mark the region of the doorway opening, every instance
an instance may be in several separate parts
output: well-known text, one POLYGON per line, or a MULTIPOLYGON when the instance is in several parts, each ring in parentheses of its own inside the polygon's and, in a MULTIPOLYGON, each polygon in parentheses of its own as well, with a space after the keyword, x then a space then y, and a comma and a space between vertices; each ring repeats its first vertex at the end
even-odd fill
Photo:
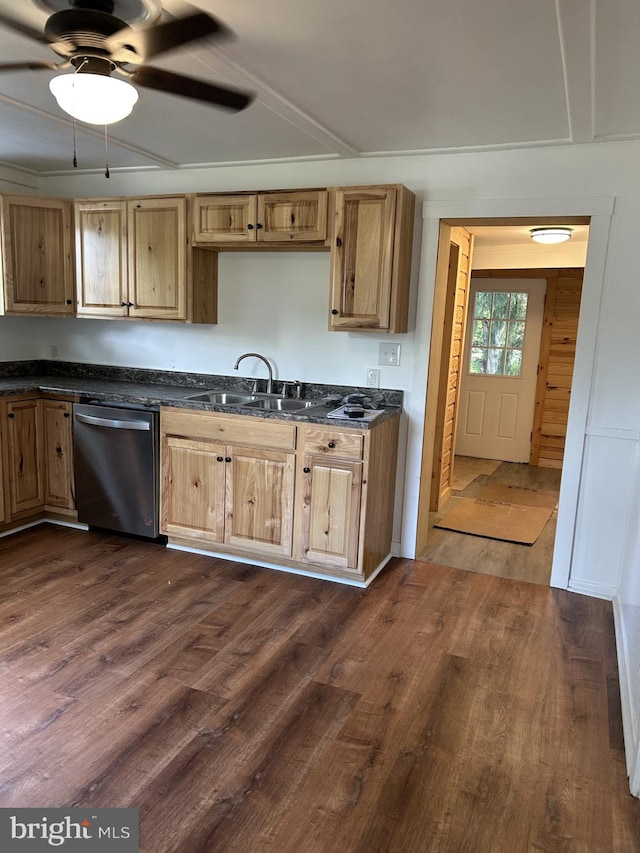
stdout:
POLYGON ((423 440, 416 552, 417 558, 474 571, 549 585, 553 558, 557 501, 561 478, 589 224, 588 216, 565 219, 440 220, 427 393, 427 407, 423 440), (537 247, 530 242, 529 228, 542 224, 559 224, 571 226, 578 239, 568 248, 537 247))

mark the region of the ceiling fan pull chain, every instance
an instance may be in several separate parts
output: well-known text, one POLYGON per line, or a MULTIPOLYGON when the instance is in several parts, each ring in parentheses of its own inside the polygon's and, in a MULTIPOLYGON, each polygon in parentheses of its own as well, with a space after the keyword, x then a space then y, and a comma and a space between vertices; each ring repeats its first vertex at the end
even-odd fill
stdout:
POLYGON ((76 120, 73 116, 73 167, 76 168, 78 167, 77 153, 76 132, 76 120))
POLYGON ((108 136, 107 125, 104 126, 105 146, 105 178, 110 179, 110 174, 108 162, 108 136))

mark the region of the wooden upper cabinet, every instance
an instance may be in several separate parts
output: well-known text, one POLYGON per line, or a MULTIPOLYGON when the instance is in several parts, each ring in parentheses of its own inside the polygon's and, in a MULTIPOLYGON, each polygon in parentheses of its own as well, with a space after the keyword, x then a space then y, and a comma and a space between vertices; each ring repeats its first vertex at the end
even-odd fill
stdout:
POLYGON ((129 301, 129 315, 134 317, 185 320, 187 316, 187 203, 185 197, 144 199, 127 203, 129 301))
POLYGON ((327 231, 327 200, 328 194, 326 190, 259 194, 257 199, 258 211, 257 240, 267 242, 325 242, 327 231))
POLYGON ((196 196, 194 200, 194 242, 207 244, 248 243, 324 243, 327 235, 327 200, 328 194, 326 190, 300 191, 229 195, 212 195, 196 196))
POLYGON ((393 332, 407 332, 409 294, 415 196, 401 184, 391 186, 342 188, 334 190, 329 329, 334 330, 348 330, 365 329, 393 332))
POLYGON ((95 199, 76 201, 75 206, 76 232, 76 266, 78 298, 77 311, 78 316, 121 317, 173 320, 200 323, 215 323, 217 319, 217 253, 191 248, 187 238, 187 197, 156 197, 145 199, 95 199))
POLYGON ((126 201, 90 201, 76 203, 75 210, 77 296, 78 300, 77 311, 79 315, 113 316, 120 317, 129 315, 126 228, 126 201))
POLYGON ((71 259, 71 236, 72 206, 69 200, 5 196, 2 200, 2 232, 4 294, 5 312, 16 314, 64 314, 71 315, 75 314, 73 270, 71 259))
POLYGON ((194 242, 208 243, 251 242, 256 241, 257 195, 239 195, 213 196, 196 196, 194 200, 193 216, 194 222, 194 242))

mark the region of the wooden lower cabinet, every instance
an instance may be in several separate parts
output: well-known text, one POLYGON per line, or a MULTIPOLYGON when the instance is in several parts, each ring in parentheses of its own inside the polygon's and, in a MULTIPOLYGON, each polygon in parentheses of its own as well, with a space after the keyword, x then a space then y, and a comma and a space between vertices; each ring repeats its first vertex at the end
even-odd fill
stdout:
POLYGON ((226 456, 227 476, 225 499, 225 544, 242 549, 251 549, 270 556, 290 556, 292 547, 292 526, 295 460, 295 454, 258 448, 228 447, 226 456))
POLYGON ((212 549, 246 558, 254 555, 284 566, 346 578, 365 580, 389 557, 391 547, 399 418, 390 419, 369 430, 338 429, 266 419, 200 412, 164 407, 161 411, 161 532, 177 543, 212 549))
POLYGON ((37 518, 46 510, 62 516, 76 518, 73 458, 71 403, 66 401, 36 398, 24 398, 1 401, 2 422, 0 433, 0 457, 4 474, 0 479, 0 525, 37 518))
POLYGON ((7 519, 6 497, 5 482, 5 468, 6 466, 4 452, 5 443, 4 438, 4 423, 5 419, 3 416, 0 420, 0 525, 5 523, 7 519))
POLYGON ((42 401, 38 399, 23 399, 5 403, 5 421, 7 452, 7 469, 6 473, 9 496, 9 519, 21 517, 42 509, 44 505, 44 470, 42 436, 42 401))
POLYGON ((292 515, 295 457, 295 427, 258 422, 254 419, 241 419, 198 412, 163 410, 161 416, 161 493, 161 532, 169 536, 231 547, 269 557, 290 556, 292 547, 292 515))
POLYGON ((302 460, 301 494, 299 504, 302 515, 302 523, 299 558, 305 561, 343 569, 357 569, 358 557, 362 478, 362 463, 306 456, 302 460))
POLYGON ((70 402, 60 400, 44 399, 42 403, 42 413, 44 440, 44 498, 45 508, 66 515, 75 515, 75 489, 73 455, 72 416, 72 406, 70 402))

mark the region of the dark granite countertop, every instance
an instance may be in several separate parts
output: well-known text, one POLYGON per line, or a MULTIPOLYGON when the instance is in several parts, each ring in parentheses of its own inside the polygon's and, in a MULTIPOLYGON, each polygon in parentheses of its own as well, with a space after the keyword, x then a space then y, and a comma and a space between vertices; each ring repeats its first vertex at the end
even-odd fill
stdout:
MULTIPOLYGON (((260 418, 284 420, 301 423, 315 423, 350 428, 367 429, 402 412, 402 391, 383 389, 303 383, 303 399, 317 400, 317 405, 301 411, 273 411, 187 400, 185 397, 207 390, 250 392, 254 381, 237 377, 186 373, 41 360, 36 361, 0 363, 0 396, 10 396, 27 393, 60 394, 82 400, 155 406, 165 405, 194 410, 204 410, 260 418), (357 401, 365 397, 370 408, 382 409, 383 413, 370 422, 361 419, 337 420, 326 417, 328 412, 340 406, 343 401, 355 397, 357 401)), ((283 382, 274 380, 274 390, 280 391, 283 382)), ((264 392, 264 384, 261 379, 258 390, 264 392)))

